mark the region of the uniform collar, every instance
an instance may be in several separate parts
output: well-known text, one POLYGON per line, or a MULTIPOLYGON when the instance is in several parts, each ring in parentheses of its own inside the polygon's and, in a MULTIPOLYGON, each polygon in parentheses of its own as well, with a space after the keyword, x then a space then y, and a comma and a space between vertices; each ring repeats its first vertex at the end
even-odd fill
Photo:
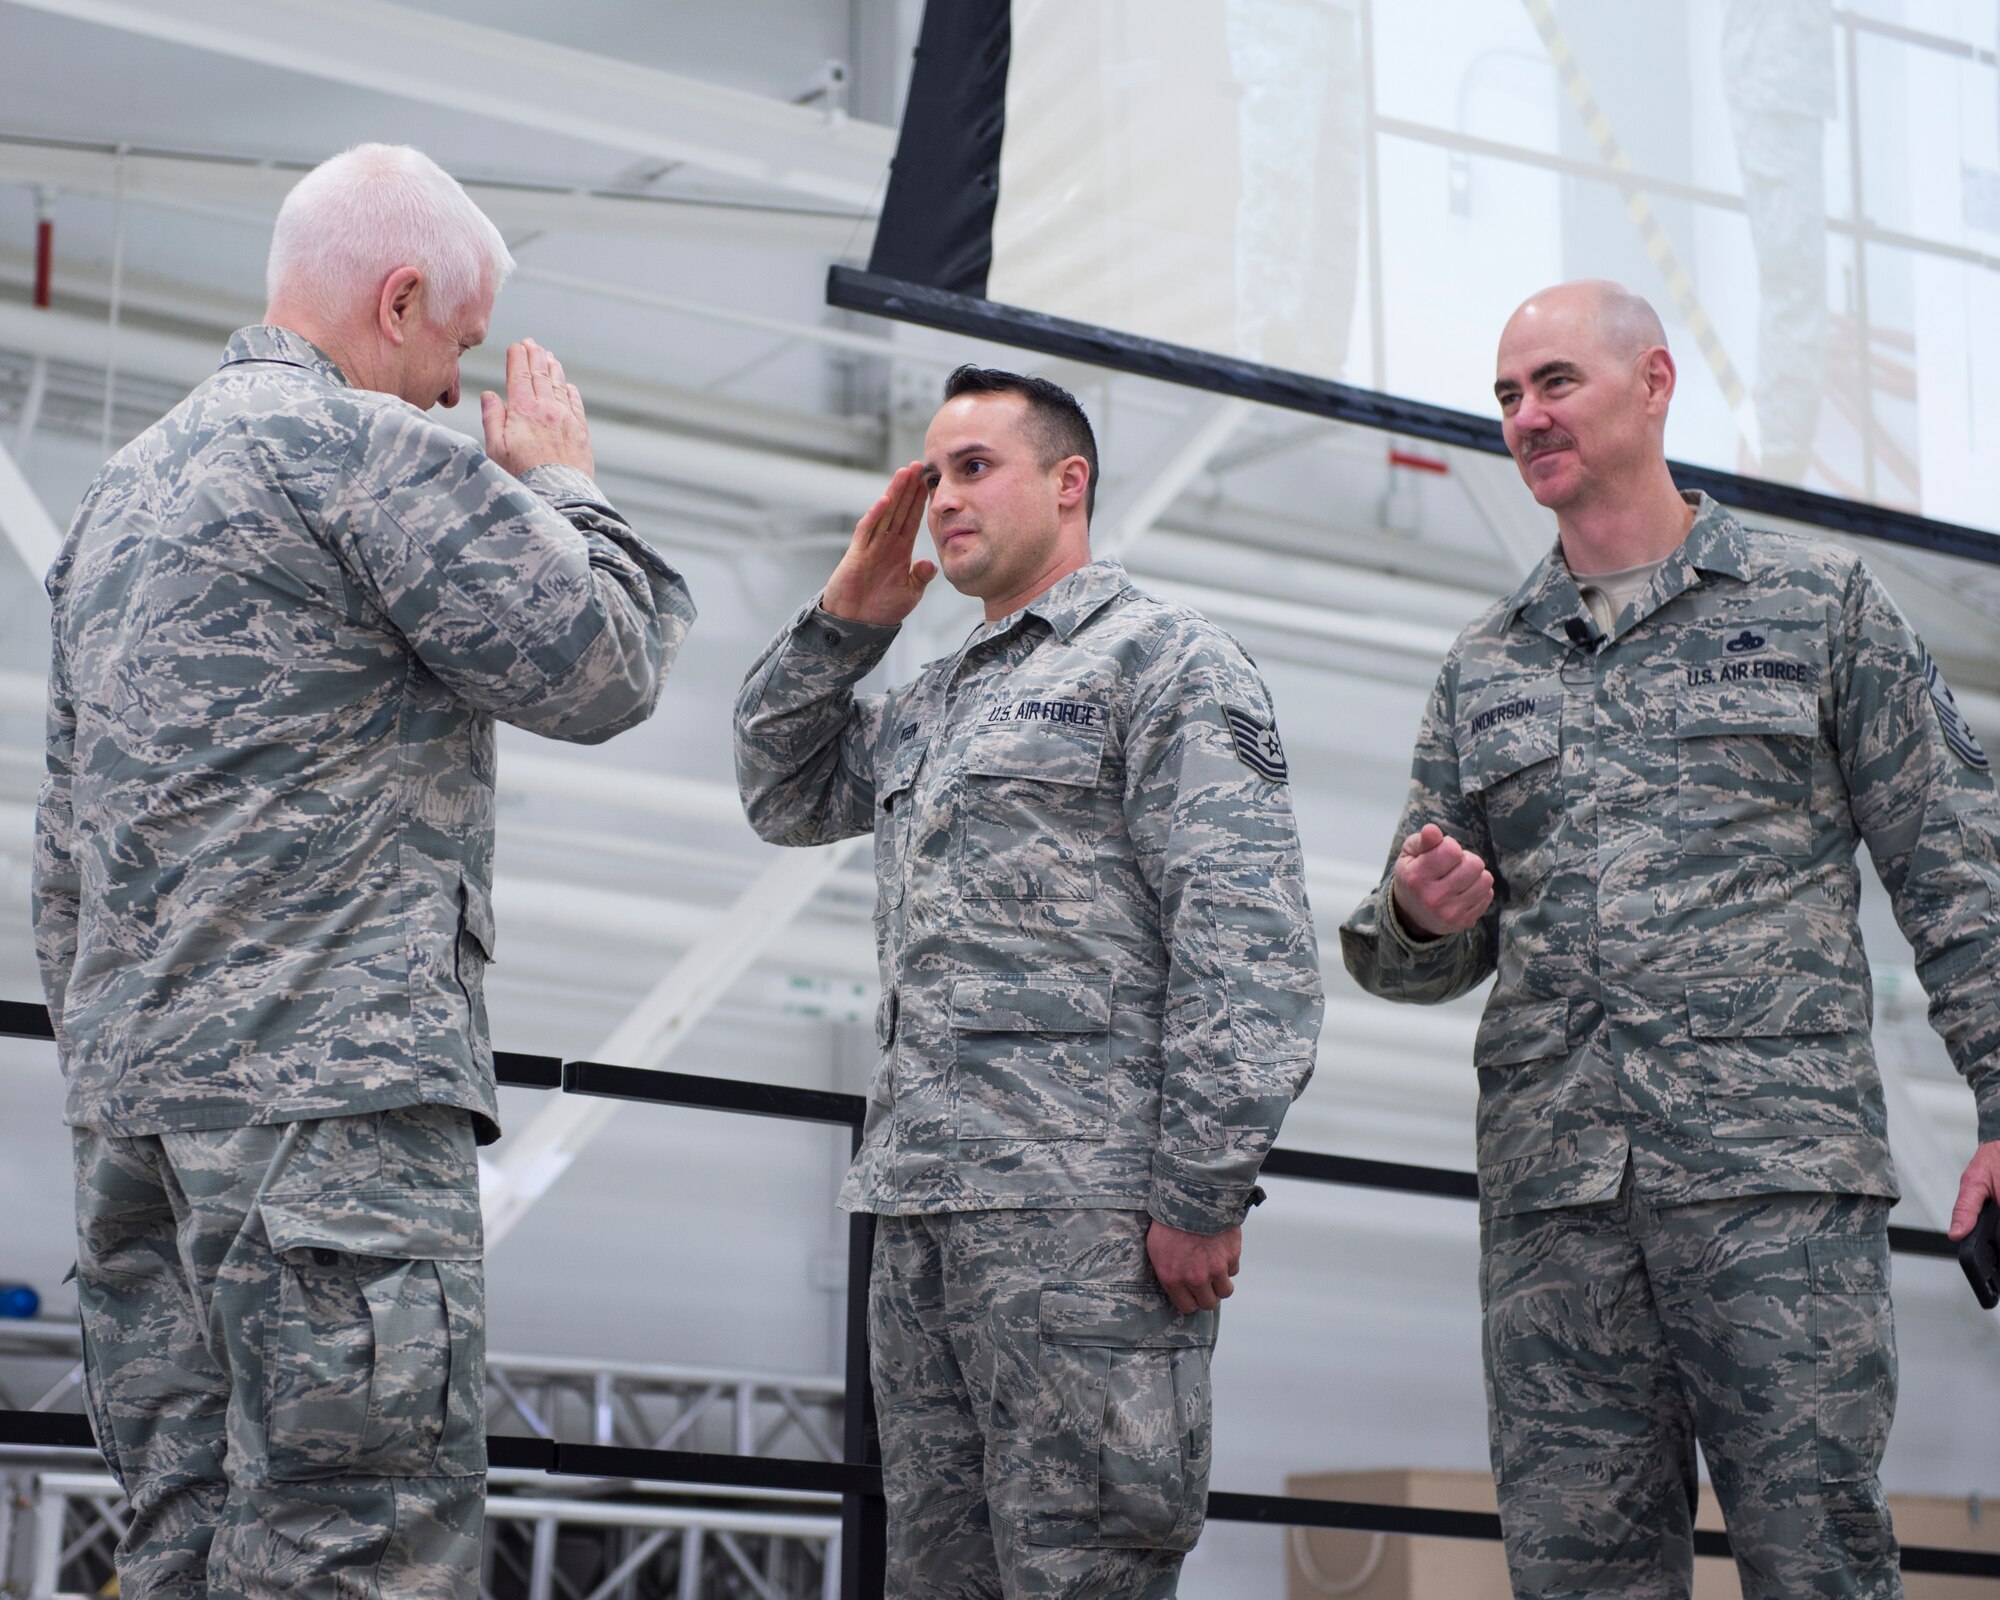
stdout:
POLYGON ((1109 559, 1092 562, 1063 577, 1041 595, 1007 616, 979 624, 968 641, 968 648, 1015 632, 1029 616, 1040 618, 1065 642, 1097 611, 1131 585, 1120 563, 1109 559))
POLYGON ((1041 617, 1064 642, 1095 613, 1130 585, 1121 563, 1106 559, 1092 562, 1066 576, 1016 614, 1030 614, 1041 617))
MULTIPOLYGON (((1705 493, 1694 491, 1681 496, 1696 512, 1684 543, 1666 559, 1641 605, 1644 616, 1699 582, 1698 574, 1718 574, 1745 581, 1749 573, 1747 533, 1733 515, 1705 493)), ((1563 557, 1559 540, 1508 600, 1508 624, 1516 619, 1564 644, 1570 643, 1570 620, 1590 621, 1580 590, 1563 557)))
POLYGON ((221 367, 248 362, 265 362, 289 365, 307 369, 340 387, 353 387, 352 383, 334 360, 310 341, 289 329, 270 325, 254 325, 240 329, 231 336, 226 346, 221 367))

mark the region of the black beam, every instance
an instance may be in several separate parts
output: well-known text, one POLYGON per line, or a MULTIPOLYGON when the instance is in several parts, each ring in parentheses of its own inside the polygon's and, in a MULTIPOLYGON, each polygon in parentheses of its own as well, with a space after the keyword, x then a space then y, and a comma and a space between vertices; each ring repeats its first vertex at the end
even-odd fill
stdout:
POLYGON ((54 1032, 48 1011, 44 1006, 12 1001, 0 1001, 0 1036, 45 1040, 54 1040, 54 1032))
MULTIPOLYGON (((1336 382, 835 265, 829 271, 825 298, 833 306, 913 323, 1378 429, 1495 454, 1506 454, 1497 420, 1336 382)), ((1732 507, 1985 563, 2000 564, 2000 534, 1708 467, 1669 462, 1675 482, 1685 489, 1700 489, 1732 507)))
POLYGON ((865 1117, 866 1101, 862 1096, 671 1072, 647 1070, 602 1063, 581 1061, 565 1063, 563 1089, 572 1093, 786 1119, 859 1126, 865 1117))
POLYGON ((560 1057, 501 1051, 494 1051, 495 1080, 501 1085, 539 1089, 560 1089, 563 1085, 563 1064, 560 1057))
POLYGON ((611 1446, 556 1443, 554 1472, 561 1475, 693 1483, 785 1491, 880 1497, 880 1468, 837 1462, 611 1446))
POLYGON ((1313 1181, 1426 1194, 1469 1200, 1478 1199, 1477 1177, 1470 1172, 1280 1148, 1270 1150, 1261 1170, 1261 1176, 1291 1177, 1313 1181))
POLYGON ((556 1471, 557 1447, 554 1441, 545 1438, 488 1434, 487 1442, 489 1467, 532 1470, 550 1472, 556 1471))
POLYGON ((97 1450, 97 1445, 88 1418, 81 1414, 17 1410, 0 1410, 0 1444, 47 1448, 97 1450))
MULTIPOLYGON (((488 1436, 489 1460, 493 1466, 539 1469, 561 1475, 837 1494, 880 1507, 880 1467, 850 1463, 570 1444, 516 1436, 488 1436)), ((1208 1497, 1209 1520, 1492 1541, 1501 1537, 1496 1514, 1314 1498, 1217 1492, 1208 1497)), ((48 1448, 95 1448, 87 1418, 77 1414, 0 1410, 0 1444, 48 1448)), ((1901 1565, 1906 1572, 2000 1578, 2000 1554, 1921 1546, 1904 1546, 1901 1565)), ((1697 1555, 1727 1556, 1727 1536, 1703 1529, 1694 1535, 1697 1555)))

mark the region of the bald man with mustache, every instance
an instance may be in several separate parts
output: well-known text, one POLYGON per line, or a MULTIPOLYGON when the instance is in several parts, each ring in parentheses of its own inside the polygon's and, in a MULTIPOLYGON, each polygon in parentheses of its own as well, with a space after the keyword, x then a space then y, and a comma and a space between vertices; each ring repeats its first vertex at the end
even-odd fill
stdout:
POLYGON ((1981 1142, 1964 1174, 1950 1232, 1963 1237, 2000 1179, 2000 805, 1986 755, 1910 626, 1858 557, 1807 538, 1746 528, 1708 496, 1677 491, 1663 453, 1676 369, 1653 309, 1617 284, 1582 281, 1536 294, 1505 325, 1494 382, 1506 441, 1534 498, 1556 513, 1559 541, 1514 594, 1472 622, 1449 652, 1418 734, 1411 790, 1384 880, 1341 929, 1344 961, 1363 987, 1392 1000, 1437 1004, 1497 976, 1474 1044, 1489 1440, 1515 1594, 1525 1597, 1684 1597, 1691 1591, 1698 1443, 1725 1515, 1746 1600, 1901 1596, 1897 1550, 1878 1476, 1897 1386, 1886 1218, 1897 1191, 1870 1034, 1871 982, 1859 924, 1858 845, 1866 843, 1930 998, 1930 1018, 1977 1097, 1981 1142))

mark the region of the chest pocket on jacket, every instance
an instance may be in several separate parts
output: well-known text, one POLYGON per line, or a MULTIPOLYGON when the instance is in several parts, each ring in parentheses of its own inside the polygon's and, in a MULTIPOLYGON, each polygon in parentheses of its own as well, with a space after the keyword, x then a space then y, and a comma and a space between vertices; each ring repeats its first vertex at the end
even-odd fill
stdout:
POLYGON ((1104 729, 1009 726, 976 733, 966 757, 958 857, 961 894, 969 898, 1083 901, 1097 898, 1096 840, 1101 828, 1095 794, 1103 762, 1104 729))
POLYGON ((1795 857, 1810 854, 1813 841, 1811 802, 1813 763, 1819 731, 1815 695, 1810 689, 1787 686, 1757 687, 1754 692, 1733 687, 1727 698, 1679 707, 1676 714, 1677 782, 1674 806, 1683 853, 1694 855, 1770 854, 1795 857))
POLYGON ((1502 877, 1515 889, 1543 878, 1552 863, 1552 847, 1561 811, 1560 773, 1561 697, 1559 688, 1536 685, 1516 699, 1504 700, 1485 712, 1476 712, 1459 732, 1460 785, 1465 796, 1483 808, 1502 877), (1532 708, 1509 720, 1503 714, 1516 704, 1532 708), (1482 717, 1502 714, 1502 719, 1481 727, 1482 717))

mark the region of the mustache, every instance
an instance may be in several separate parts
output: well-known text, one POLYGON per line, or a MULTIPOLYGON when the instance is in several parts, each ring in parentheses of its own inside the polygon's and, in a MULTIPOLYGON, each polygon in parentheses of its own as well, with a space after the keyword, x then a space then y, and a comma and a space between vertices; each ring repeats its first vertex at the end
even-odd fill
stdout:
POLYGON ((1574 448, 1575 440, 1566 434, 1546 434, 1537 436, 1525 442, 1518 452, 1519 458, 1524 461, 1532 460, 1538 455, 1561 449, 1574 448))

